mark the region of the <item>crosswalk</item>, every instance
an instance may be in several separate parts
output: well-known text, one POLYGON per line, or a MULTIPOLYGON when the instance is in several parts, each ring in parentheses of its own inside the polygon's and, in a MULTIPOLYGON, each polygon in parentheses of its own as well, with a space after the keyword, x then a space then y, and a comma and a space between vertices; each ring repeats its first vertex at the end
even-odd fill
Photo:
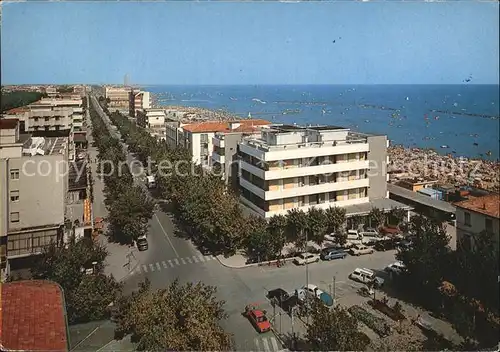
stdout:
POLYGON ((200 254, 201 255, 181 258, 175 258, 168 260, 159 261, 155 263, 143 264, 139 265, 133 272, 134 275, 143 274, 151 272, 155 272, 159 271, 168 270, 178 266, 185 265, 201 263, 211 261, 216 259, 213 255, 209 255, 205 256, 200 254))
POLYGON ((285 350, 274 336, 271 336, 267 337, 255 338, 254 343, 256 348, 255 352, 256 351, 277 352, 285 350))

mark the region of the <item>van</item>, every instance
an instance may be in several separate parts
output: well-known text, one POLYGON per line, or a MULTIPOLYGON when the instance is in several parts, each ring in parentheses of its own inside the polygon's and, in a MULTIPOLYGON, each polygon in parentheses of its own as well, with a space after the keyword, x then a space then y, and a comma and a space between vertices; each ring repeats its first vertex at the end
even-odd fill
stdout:
POLYGON ((372 282, 375 278, 375 273, 372 271, 368 269, 364 268, 356 268, 349 276, 350 279, 363 283, 367 283, 372 282))
POLYGON ((380 277, 375 275, 375 274, 372 270, 364 268, 356 268, 349 276, 350 279, 360 282, 365 284, 372 283, 375 288, 378 288, 384 285, 384 279, 380 277))

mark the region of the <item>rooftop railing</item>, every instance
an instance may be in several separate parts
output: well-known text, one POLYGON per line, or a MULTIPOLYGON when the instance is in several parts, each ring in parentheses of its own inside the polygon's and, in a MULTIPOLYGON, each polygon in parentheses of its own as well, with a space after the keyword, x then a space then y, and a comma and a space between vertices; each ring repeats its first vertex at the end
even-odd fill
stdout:
POLYGON ((250 139, 246 139, 242 142, 247 145, 266 152, 269 151, 290 149, 307 148, 317 148, 337 146, 355 144, 363 144, 368 142, 366 137, 357 138, 349 138, 345 140, 324 141, 318 142, 306 142, 296 143, 280 144, 276 145, 270 144, 263 140, 254 138, 250 139))

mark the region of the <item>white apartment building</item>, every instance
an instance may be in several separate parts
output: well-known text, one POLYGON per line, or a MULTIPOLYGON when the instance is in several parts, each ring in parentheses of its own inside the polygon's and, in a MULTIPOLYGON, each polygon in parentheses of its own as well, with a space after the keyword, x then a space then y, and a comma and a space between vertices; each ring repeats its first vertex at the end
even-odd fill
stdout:
POLYGON ((387 211, 396 206, 406 208, 404 204, 388 199, 387 184, 388 175, 385 170, 388 162, 387 150, 388 142, 386 137, 353 132, 348 129, 334 126, 303 127, 286 125, 273 125, 261 129, 261 136, 244 138, 239 144, 241 203, 255 215, 269 218, 275 215, 286 214, 290 209, 297 208, 307 211, 313 207, 325 209, 332 206, 346 207, 347 216, 368 214, 374 206, 387 211))
POLYGON ((135 117, 137 112, 143 110, 151 108, 151 100, 150 93, 146 91, 136 90, 132 90, 130 93, 129 115, 133 117, 135 117))
POLYGON ((23 143, 19 139, 19 128, 18 121, 14 119, 0 119, 0 243, 1 271, 8 273, 11 261, 35 254, 40 253, 43 247, 53 241, 58 241, 64 239, 65 202, 68 188, 68 175, 66 171, 68 156, 68 148, 67 137, 33 137, 23 143))
POLYGON ((145 127, 151 135, 158 139, 165 140, 166 138, 166 128, 165 121, 166 115, 163 109, 159 108, 149 108, 141 112, 137 111, 138 121, 140 115, 144 120, 145 127))
POLYGON ((260 126, 269 125, 269 121, 254 119, 246 119, 248 120, 230 121, 211 121, 192 123, 180 127, 182 130, 181 137, 178 141, 178 144, 190 151, 192 156, 192 162, 207 167, 211 166, 211 156, 214 149, 213 138, 217 132, 222 133, 234 131, 238 129, 242 129, 248 126, 260 126))
POLYGON ((113 109, 123 110, 125 109, 129 109, 130 105, 130 99, 131 87, 105 87, 105 98, 109 100, 108 105, 109 111, 114 111, 113 109))
POLYGON ((463 201, 455 203, 456 209, 456 244, 457 248, 474 249, 474 239, 484 231, 493 233, 496 241, 497 252, 498 251, 500 231, 500 194, 492 194, 480 197, 476 197, 463 201))

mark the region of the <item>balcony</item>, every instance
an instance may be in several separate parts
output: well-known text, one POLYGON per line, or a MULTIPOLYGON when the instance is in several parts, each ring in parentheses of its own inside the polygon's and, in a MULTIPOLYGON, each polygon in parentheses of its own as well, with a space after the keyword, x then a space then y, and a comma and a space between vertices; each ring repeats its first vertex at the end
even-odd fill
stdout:
POLYGON ((298 186, 291 188, 266 191, 240 177, 240 185, 266 201, 270 200, 290 198, 295 197, 323 193, 327 193, 335 191, 347 190, 356 188, 369 187, 369 179, 365 178, 349 181, 322 183, 315 185, 298 186))
POLYGON ((220 155, 214 151, 211 156, 213 160, 223 165, 225 164, 225 156, 221 155, 220 155))
POLYGON ((225 148, 225 146, 224 135, 214 135, 216 136, 212 137, 212 143, 213 145, 221 148, 225 148))
POLYGON ((258 159, 266 161, 274 161, 325 156, 337 155, 369 151, 369 145, 365 139, 352 139, 344 141, 338 141, 311 143, 296 144, 275 146, 270 146, 259 140, 251 139, 245 141, 239 145, 241 151, 258 159))
POLYGON ((312 166, 305 165, 301 167, 298 165, 294 167, 288 167, 266 171, 265 171, 242 160, 240 161, 241 169, 245 170, 265 180, 272 180, 306 176, 313 175, 330 174, 345 171, 364 170, 369 168, 369 161, 365 160, 360 160, 328 164, 312 166))

